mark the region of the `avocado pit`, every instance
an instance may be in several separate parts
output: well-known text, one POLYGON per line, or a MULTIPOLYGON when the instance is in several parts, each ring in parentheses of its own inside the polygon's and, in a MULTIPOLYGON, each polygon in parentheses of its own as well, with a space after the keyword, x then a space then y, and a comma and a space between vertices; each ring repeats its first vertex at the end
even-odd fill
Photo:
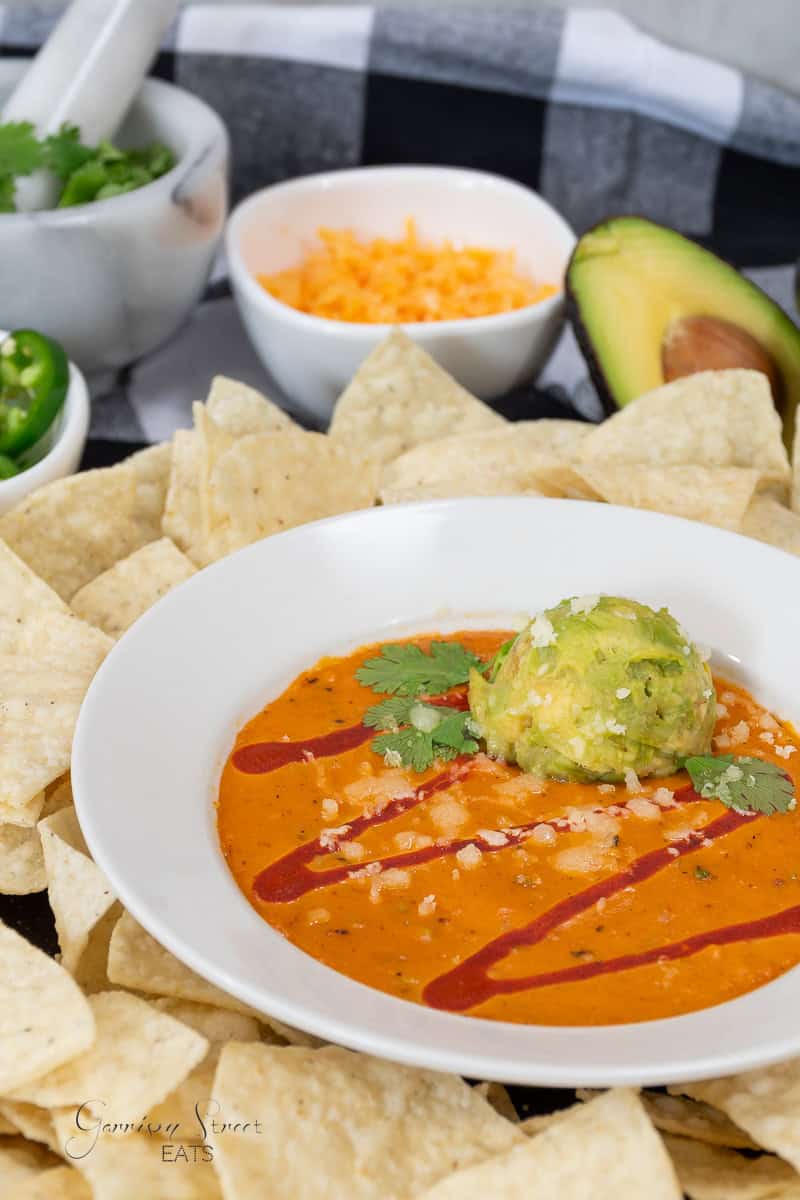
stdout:
POLYGON ((676 319, 667 328, 661 347, 662 372, 665 382, 706 370, 745 368, 762 372, 767 376, 776 406, 781 408, 783 399, 783 379, 776 362, 760 342, 743 328, 722 318, 705 315, 694 315, 676 319))

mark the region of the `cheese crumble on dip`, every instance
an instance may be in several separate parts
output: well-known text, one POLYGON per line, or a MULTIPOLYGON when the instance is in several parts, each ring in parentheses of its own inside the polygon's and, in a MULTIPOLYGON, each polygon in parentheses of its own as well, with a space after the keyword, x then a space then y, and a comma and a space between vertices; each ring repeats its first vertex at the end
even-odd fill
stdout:
POLYGON ((300 264, 273 275, 258 275, 258 280, 269 293, 288 306, 312 315, 340 321, 374 324, 427 322, 493 315, 532 305, 556 293, 554 285, 536 283, 517 270, 514 252, 469 246, 457 247, 448 240, 436 246, 419 240, 414 220, 408 218, 404 237, 394 240, 379 237, 365 243, 351 230, 318 229, 321 247, 310 250, 300 264))
POLYGON ((223 772, 218 805, 220 845, 239 886, 261 916, 303 950, 353 979, 415 1002, 484 1018, 553 1025, 608 1024, 668 1017, 723 1002, 772 979, 800 961, 800 817, 794 808, 800 741, 791 728, 768 713, 741 686, 713 678, 707 660, 669 613, 618 597, 575 597, 535 617, 517 636, 499 631, 427 636, 319 661, 242 729, 223 772))

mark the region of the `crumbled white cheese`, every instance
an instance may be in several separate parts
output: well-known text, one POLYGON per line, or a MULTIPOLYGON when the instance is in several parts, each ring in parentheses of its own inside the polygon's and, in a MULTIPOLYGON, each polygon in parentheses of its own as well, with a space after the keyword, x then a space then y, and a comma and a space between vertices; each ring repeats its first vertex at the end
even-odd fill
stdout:
POLYGON ((325 830, 321 834, 319 838, 320 846, 325 849, 332 849, 340 838, 346 837, 350 830, 350 825, 343 825, 343 826, 325 830))
POLYGON ((430 915, 434 913, 436 909, 436 899, 435 894, 430 894, 425 896, 418 906, 419 915, 424 916, 430 915))
POLYGON ((339 808, 338 802, 334 798, 326 797, 321 802, 321 808, 322 814, 325 819, 332 819, 338 814, 339 808))
POLYGON ((551 845, 555 843, 557 839, 556 833, 548 824, 540 823, 535 826, 531 833, 531 839, 535 842, 544 845, 551 845))
POLYGON ((626 789, 629 793, 636 794, 640 792, 641 788, 640 781, 635 771, 631 768, 626 768, 624 774, 625 785, 626 789))
POLYGON ((642 820, 651 821, 660 818, 660 808, 649 800, 643 797, 632 797, 627 802, 627 809, 642 820))
POLYGON ((759 734, 760 741, 761 740, 768 744, 774 744, 775 738, 774 734, 769 731, 764 731, 759 734))
POLYGON ((570 611, 572 615, 584 615, 590 613, 598 604, 600 599, 600 595, 588 595, 584 596, 570 599, 570 611))
POLYGON ((618 700, 623 700, 628 698, 631 694, 631 689, 626 687, 621 687, 616 690, 615 695, 618 700))
POLYGON ((787 745, 783 746, 775 746, 775 753, 782 758, 787 759, 796 752, 796 747, 792 745, 787 745))
POLYGON ((723 718, 728 716, 729 711, 726 705, 722 703, 718 699, 716 706, 716 714, 718 718, 723 718))
POLYGON ((780 725, 770 713, 765 712, 760 715, 759 725, 763 729, 775 732, 779 731, 780 725))
POLYGON ((478 831, 477 836, 481 838, 488 846, 496 847, 505 846, 508 842, 508 838, 504 833, 498 830, 482 829, 478 831))
POLYGON ((308 923, 312 925, 326 923, 330 918, 330 912, 324 908, 315 908, 310 910, 307 916, 308 923))
POLYGON ((728 734, 733 745, 741 744, 749 739, 750 733, 750 726, 744 721, 740 721, 729 730, 728 734))
POLYGON ((555 643, 557 638, 554 628, 549 618, 543 614, 539 614, 533 619, 530 629, 530 640, 533 647, 540 648, 544 648, 555 643))
POLYGON ((460 866, 467 869, 471 869, 479 864, 482 858, 482 853, 480 849, 473 844, 469 844, 460 849, 455 856, 460 866))
POLYGON ((670 808, 674 806, 674 792, 668 788, 664 787, 658 787, 650 798, 655 804, 662 808, 670 808))
POLYGON ((598 785, 598 791, 602 794, 614 794, 616 791, 616 786, 612 783, 602 783, 598 785))
POLYGON ((349 861, 358 861, 362 858, 366 852, 363 846, 357 842, 351 841, 344 841, 339 843, 337 850, 349 861))
POLYGON ((606 721, 606 728, 608 732, 617 735, 624 735, 627 730, 627 725, 617 722, 613 718, 606 721))

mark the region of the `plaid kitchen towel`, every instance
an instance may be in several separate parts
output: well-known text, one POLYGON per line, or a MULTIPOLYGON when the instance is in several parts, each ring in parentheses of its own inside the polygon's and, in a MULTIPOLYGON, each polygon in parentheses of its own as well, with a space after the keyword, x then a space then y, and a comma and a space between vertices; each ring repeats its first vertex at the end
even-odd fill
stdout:
MULTIPOLYGON (((233 201, 261 186, 299 174, 360 164, 427 163, 469 166, 501 173, 540 191, 579 232, 611 212, 637 212, 680 229, 737 263, 793 315, 793 265, 800 250, 800 99, 706 58, 674 49, 638 31, 625 17, 603 10, 410 8, 343 6, 208 5, 186 6, 168 36, 154 72, 198 93, 224 117, 233 139, 233 201)), ((204 301, 187 327, 160 351, 112 379, 94 380, 93 440, 120 442, 157 441, 190 422, 190 402, 203 395, 213 372, 235 375, 277 395, 239 325, 220 258, 204 301)), ((513 399, 511 412, 528 417, 557 410, 560 399, 595 417, 596 402, 574 342, 567 332, 535 388, 513 399)), ((33 52, 55 22, 53 10, 29 2, 0 6, 0 53, 15 55, 33 52)))

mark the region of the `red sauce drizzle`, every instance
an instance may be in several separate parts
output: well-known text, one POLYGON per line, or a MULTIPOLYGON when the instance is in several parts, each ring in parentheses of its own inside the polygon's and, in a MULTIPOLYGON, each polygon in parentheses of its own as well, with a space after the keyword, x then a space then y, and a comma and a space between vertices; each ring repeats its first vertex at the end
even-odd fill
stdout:
MULTIPOLYGON (((235 768, 247 774, 263 774, 272 772, 290 763, 337 755, 361 745, 370 738, 378 736, 378 731, 360 723, 321 735, 296 741, 268 741, 250 744, 233 751, 232 762, 235 768)), ((419 698, 432 705, 466 711, 469 705, 465 694, 440 698, 419 698)))
POLYGON ((674 960, 690 956, 707 947, 732 944, 737 942, 800 932, 800 904, 763 918, 737 923, 689 936, 683 940, 637 953, 629 954, 606 960, 585 962, 571 967, 530 976, 495 981, 495 994, 508 993, 585 980, 657 962, 674 960))
POLYGON ((507 991, 521 990, 529 985, 525 980, 498 980, 489 975, 490 969, 518 948, 537 944, 556 928, 589 909, 600 899, 607 899, 626 888, 648 879, 684 855, 694 851, 708 840, 715 841, 757 818, 759 814, 729 811, 706 826, 692 832, 671 847, 658 848, 643 855, 623 870, 557 903, 525 926, 508 932, 491 941, 450 971, 431 981, 423 991, 423 1000, 433 1007, 455 1011, 463 1011, 507 991), (677 850, 678 854, 670 854, 670 849, 677 850))
MULTIPOLYGON (((345 866, 321 872, 310 870, 309 863, 318 856, 329 853, 329 849, 322 845, 323 834, 291 851, 265 868, 256 878, 253 885, 256 895, 262 900, 270 902, 288 902, 316 888, 328 886, 355 873, 360 868, 353 866, 345 866)), ((356 818, 347 825, 347 838, 355 838, 368 828, 389 821, 422 803, 435 793, 450 786, 469 772, 474 760, 463 758, 456 761, 445 771, 434 777, 406 796, 397 797, 378 812, 356 818)), ((430 847, 435 851, 442 852, 440 847, 430 847)))

